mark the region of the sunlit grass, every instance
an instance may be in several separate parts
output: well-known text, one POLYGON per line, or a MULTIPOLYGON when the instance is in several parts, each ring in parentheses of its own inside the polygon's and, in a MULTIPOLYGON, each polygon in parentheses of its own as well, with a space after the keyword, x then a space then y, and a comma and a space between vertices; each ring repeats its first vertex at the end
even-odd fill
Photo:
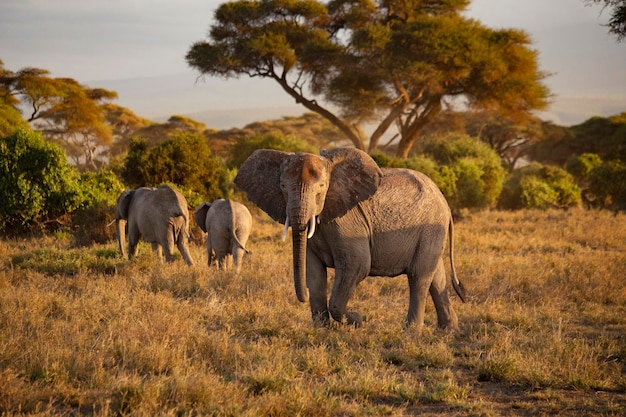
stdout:
POLYGON ((0 241, 0 415, 182 415, 292 416, 397 415, 624 415, 626 407, 626 216, 607 212, 560 211, 487 212, 471 214, 456 224, 456 268, 470 295, 468 304, 452 297, 462 330, 455 334, 437 330, 434 308, 429 300, 423 334, 401 329, 408 303, 406 277, 368 279, 361 283, 350 307, 363 313, 367 320, 360 330, 335 324, 328 328, 313 327, 308 306, 297 302, 292 286, 290 242, 280 242, 281 228, 264 217, 257 218, 241 274, 206 266, 205 247, 191 246, 196 266, 190 269, 180 260, 172 264, 157 264, 147 244, 132 262, 118 256, 115 242, 88 248, 71 248, 71 238, 58 237, 0 241))

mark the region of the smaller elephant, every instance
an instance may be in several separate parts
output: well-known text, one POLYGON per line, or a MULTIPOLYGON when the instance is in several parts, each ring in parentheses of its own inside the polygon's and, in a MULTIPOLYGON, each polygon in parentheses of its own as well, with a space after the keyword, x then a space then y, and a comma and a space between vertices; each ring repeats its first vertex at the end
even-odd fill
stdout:
POLYGON ((208 266, 212 264, 214 252, 217 259, 219 268, 223 270, 228 256, 232 254, 236 272, 240 272, 243 255, 250 252, 245 247, 251 231, 252 219, 250 212, 243 204, 227 199, 219 199, 211 203, 203 202, 195 211, 194 218, 201 229, 208 234, 207 239, 207 246, 208 266))
POLYGON ((132 190, 124 190, 117 201, 115 215, 119 246, 123 257, 131 259, 137 254, 139 240, 141 237, 152 245, 152 249, 158 258, 162 260, 162 249, 164 249, 166 262, 174 261, 174 245, 177 246, 185 262, 189 265, 193 265, 193 261, 189 251, 188 243, 189 235, 189 214, 186 199, 180 193, 168 186, 162 186, 158 188, 149 188, 143 187, 132 190), (125 246, 126 236, 126 229, 128 233, 128 254, 125 246))

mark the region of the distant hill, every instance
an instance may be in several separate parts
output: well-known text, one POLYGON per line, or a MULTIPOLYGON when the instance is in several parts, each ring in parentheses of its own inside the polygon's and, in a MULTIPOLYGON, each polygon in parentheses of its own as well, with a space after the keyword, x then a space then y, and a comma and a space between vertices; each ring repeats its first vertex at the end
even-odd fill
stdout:
MULTIPOLYGON (((306 112, 306 109, 294 106, 292 107, 276 107, 254 108, 223 110, 219 109, 202 111, 193 113, 186 113, 182 115, 206 124, 207 128, 213 128, 221 130, 233 128, 242 128, 247 125, 254 122, 280 119, 286 116, 299 116, 306 112)), ((164 116, 153 120, 162 122, 168 119, 170 116, 164 116)))

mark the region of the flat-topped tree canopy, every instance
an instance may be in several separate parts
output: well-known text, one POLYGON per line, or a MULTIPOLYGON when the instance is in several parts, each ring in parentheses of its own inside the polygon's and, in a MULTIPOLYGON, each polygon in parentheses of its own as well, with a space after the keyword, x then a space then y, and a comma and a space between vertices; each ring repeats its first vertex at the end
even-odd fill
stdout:
POLYGON ((231 78, 243 75, 273 79, 300 104, 330 121, 359 149, 376 150, 382 137, 396 130, 398 139, 397 156, 406 157, 422 131, 451 102, 461 102, 472 108, 495 108, 504 113, 527 114, 546 105, 550 93, 542 81, 548 74, 538 69, 537 52, 530 48, 531 40, 524 31, 512 29, 492 29, 462 15, 469 0, 409 0, 405 1, 337 0, 326 3, 310 0, 240 0, 222 4, 215 12, 215 21, 209 30, 209 39, 196 42, 187 53, 186 61, 203 75, 231 78), (364 132, 365 123, 376 126, 368 137, 364 132))

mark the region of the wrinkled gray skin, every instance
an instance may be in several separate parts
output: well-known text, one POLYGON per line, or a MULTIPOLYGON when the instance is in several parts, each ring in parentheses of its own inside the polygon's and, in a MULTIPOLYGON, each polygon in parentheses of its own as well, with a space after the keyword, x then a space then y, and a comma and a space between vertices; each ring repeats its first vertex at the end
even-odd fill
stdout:
POLYGON ((117 200, 115 217, 118 236, 118 242, 123 257, 131 259, 137 254, 138 244, 141 237, 152 245, 153 250, 158 258, 162 260, 162 249, 164 249, 166 262, 174 261, 174 246, 177 246, 183 258, 188 265, 193 265, 188 246, 189 215, 186 200, 180 193, 167 186, 162 186, 158 188, 140 188, 124 191, 117 200), (126 241, 125 230, 128 229, 128 253, 125 246, 126 241))
POLYGON ((252 218, 250 213, 244 205, 229 199, 219 199, 211 203, 204 202, 195 210, 194 219, 201 229, 207 233, 207 250, 208 266, 212 264, 214 252, 220 269, 224 269, 229 255, 232 255, 236 272, 240 272, 244 253, 249 253, 245 247, 250 234, 252 223, 252 218))
POLYGON ((362 318, 359 313, 347 310, 347 304, 360 281, 369 276, 397 276, 406 273, 409 284, 409 306, 405 327, 415 322, 418 332, 423 328, 426 301, 429 293, 435 303, 439 328, 458 329, 458 318, 448 298, 446 276, 442 257, 448 234, 450 241, 450 257, 453 285, 462 300, 464 291, 455 274, 452 245, 453 224, 450 209, 443 195, 433 182, 422 173, 405 169, 380 169, 365 152, 355 149, 335 149, 321 152, 321 156, 305 153, 294 154, 271 150, 256 150, 240 168, 234 183, 248 194, 248 198, 277 221, 292 229, 294 280, 297 297, 302 303, 309 299, 313 321, 328 326, 331 316, 335 321, 361 326, 362 318), (327 297, 328 284, 327 268, 336 269, 329 301, 327 297))

